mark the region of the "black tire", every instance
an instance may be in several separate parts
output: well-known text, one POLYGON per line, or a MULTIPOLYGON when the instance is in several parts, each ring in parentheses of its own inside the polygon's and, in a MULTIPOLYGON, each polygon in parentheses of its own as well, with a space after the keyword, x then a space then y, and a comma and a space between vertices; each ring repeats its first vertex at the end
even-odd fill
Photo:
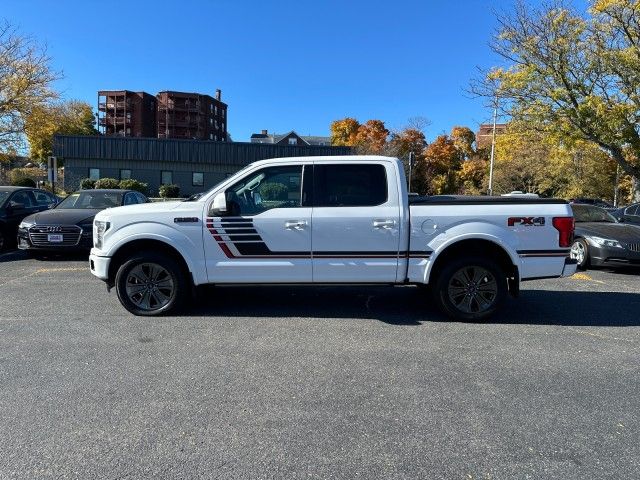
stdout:
POLYGON ((589 248, 587 243, 583 238, 579 238, 574 240, 571 248, 570 257, 577 261, 577 268, 581 270, 585 270, 589 267, 590 263, 590 257, 589 248))
POLYGON ((188 293, 188 283, 184 272, 178 262, 169 256, 151 252, 152 253, 137 254, 127 259, 119 268, 116 275, 115 284, 118 298, 126 310, 135 315, 142 316, 158 316, 177 311, 182 305, 188 293))
POLYGON ((456 320, 472 322, 482 321, 490 317, 499 309, 507 294, 507 276, 497 264, 489 259, 478 257, 463 257, 452 261, 443 268, 435 280, 433 295, 437 305, 444 314, 456 320))

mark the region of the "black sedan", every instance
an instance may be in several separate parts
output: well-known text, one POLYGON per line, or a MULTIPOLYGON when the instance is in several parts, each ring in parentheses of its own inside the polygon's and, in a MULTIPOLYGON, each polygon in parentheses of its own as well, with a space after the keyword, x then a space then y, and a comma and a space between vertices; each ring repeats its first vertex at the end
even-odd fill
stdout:
POLYGON ((39 189, 27 187, 4 186, 0 186, 0 251, 11 245, 15 242, 18 225, 24 218, 34 213, 49 209, 55 206, 58 202, 58 198, 49 192, 39 189))
POLYGON ((614 212, 611 213, 621 222, 633 224, 640 225, 640 203, 636 203, 628 206, 620 208, 614 212))
POLYGON ((147 198, 139 192, 124 190, 96 190, 79 191, 70 195, 53 209, 26 217, 19 226, 18 233, 18 248, 25 250, 63 251, 68 250, 87 250, 91 248, 93 243, 93 219, 99 211, 109 208, 148 202, 147 198))
POLYGON ((611 214, 599 207, 589 205, 571 204, 576 224, 574 241, 571 248, 570 256, 577 261, 579 268, 585 269, 589 266, 617 266, 640 265, 640 226, 619 223, 611 214))

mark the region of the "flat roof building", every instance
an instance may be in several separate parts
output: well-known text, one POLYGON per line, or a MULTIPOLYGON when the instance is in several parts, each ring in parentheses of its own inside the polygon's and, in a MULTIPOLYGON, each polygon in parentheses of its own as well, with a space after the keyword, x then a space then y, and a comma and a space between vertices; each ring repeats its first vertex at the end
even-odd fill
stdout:
POLYGON ((145 137, 149 138, 156 137, 156 100, 154 96, 144 92, 135 92, 127 90, 103 90, 98 92, 98 131, 104 135, 115 135, 125 137, 145 137))

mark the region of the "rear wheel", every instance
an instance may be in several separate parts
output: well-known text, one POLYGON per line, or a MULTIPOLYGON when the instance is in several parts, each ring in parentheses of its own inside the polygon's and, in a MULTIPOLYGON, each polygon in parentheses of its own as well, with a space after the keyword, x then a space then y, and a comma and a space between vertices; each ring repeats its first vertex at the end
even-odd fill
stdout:
POLYGON ((570 258, 576 260, 579 269, 584 270, 588 267, 589 263, 589 252, 587 243, 582 239, 576 239, 573 243, 570 252, 570 258))
POLYGON ((143 316, 154 316, 166 314, 176 310, 180 307, 187 293, 187 282, 183 271, 178 263, 172 258, 153 253, 134 255, 120 266, 116 275, 116 292, 121 303, 131 314, 143 316))
POLYGON ((498 265, 490 260, 477 257, 464 257, 451 262, 445 266, 436 280, 434 295, 437 304, 445 314, 455 319, 465 321, 482 321, 495 313, 506 296, 507 290, 507 284, 506 275, 498 265))

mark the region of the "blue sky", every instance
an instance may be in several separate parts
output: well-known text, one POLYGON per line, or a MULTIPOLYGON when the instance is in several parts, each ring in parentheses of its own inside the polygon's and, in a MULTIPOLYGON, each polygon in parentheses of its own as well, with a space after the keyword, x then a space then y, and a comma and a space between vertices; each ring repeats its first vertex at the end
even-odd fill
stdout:
POLYGON ((294 129, 300 134, 328 135, 330 121, 348 116, 364 121, 370 118, 382 119, 389 128, 402 128, 410 117, 422 116, 432 121, 426 132, 429 140, 456 125, 466 125, 475 130, 480 122, 490 120, 491 113, 480 100, 470 99, 464 91, 477 68, 491 66, 498 61, 487 46, 496 25, 493 11, 508 9, 514 2, 507 0, 309 1, 184 0, 180 2, 154 0, 98 2, 86 0, 3 0, 0 16, 47 45, 55 68, 63 71, 64 79, 57 83, 66 98, 82 99, 95 106, 98 89, 120 89, 143 90, 153 94, 164 89, 213 94, 216 88, 222 88, 223 101, 229 104, 228 129, 235 141, 247 141, 251 133, 265 129, 282 133, 294 129))

